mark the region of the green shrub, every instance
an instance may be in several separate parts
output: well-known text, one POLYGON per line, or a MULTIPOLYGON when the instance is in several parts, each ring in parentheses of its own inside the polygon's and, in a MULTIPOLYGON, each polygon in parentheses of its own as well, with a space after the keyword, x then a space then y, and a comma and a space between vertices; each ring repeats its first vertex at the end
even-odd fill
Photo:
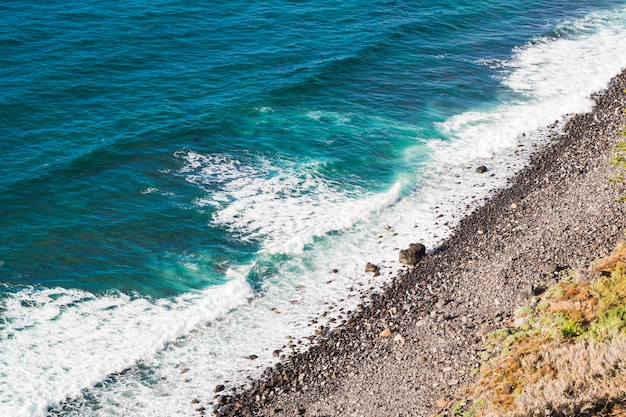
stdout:
POLYGON ((582 323, 578 321, 570 320, 566 320, 563 324, 561 328, 561 332, 564 338, 569 338, 578 337, 584 333, 585 329, 582 323))
POLYGON ((600 311, 607 311, 617 307, 623 306, 626 299, 626 264, 621 263, 617 263, 615 269, 610 276, 606 276, 597 281, 594 287, 600 296, 600 311))

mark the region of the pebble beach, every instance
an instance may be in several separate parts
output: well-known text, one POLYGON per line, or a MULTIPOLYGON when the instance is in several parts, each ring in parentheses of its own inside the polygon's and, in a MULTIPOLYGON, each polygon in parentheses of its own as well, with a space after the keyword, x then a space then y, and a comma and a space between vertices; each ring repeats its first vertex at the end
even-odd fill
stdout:
POLYGON ((626 236, 626 203, 615 201, 625 192, 624 185, 609 182, 616 169, 609 164, 613 148, 620 138, 618 134, 626 122, 626 75, 625 71, 613 78, 605 90, 594 94, 595 105, 592 112, 567 116, 562 129, 554 128, 549 145, 537 150, 530 163, 491 198, 461 221, 451 237, 438 247, 430 249, 417 266, 405 269, 379 294, 363 294, 364 303, 339 326, 322 328, 309 350, 289 356, 244 386, 225 389, 223 385, 216 387, 214 414, 228 416, 431 416, 437 414, 458 389, 471 380, 472 371, 480 366, 478 352, 486 334, 509 322, 514 312, 539 289, 559 279, 559 270, 572 269, 582 280, 594 277, 589 267, 592 262, 607 254, 626 236))

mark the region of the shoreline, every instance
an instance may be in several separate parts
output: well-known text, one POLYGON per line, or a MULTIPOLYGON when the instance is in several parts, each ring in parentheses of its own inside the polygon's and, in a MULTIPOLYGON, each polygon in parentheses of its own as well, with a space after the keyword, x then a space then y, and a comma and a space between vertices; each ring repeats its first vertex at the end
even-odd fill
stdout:
POLYGON ((626 121, 623 110, 626 106, 626 70, 611 80, 605 91, 593 95, 595 103, 592 112, 571 116, 555 140, 533 156, 527 165, 482 206, 462 219, 451 236, 413 268, 401 272, 380 294, 374 294, 338 328, 326 329, 307 351, 290 355, 240 391, 219 391, 215 409, 216 415, 237 416, 427 416, 435 414, 455 388, 471 380, 471 371, 480 364, 477 354, 483 336, 509 319, 514 310, 532 295, 533 289, 556 279, 558 270, 568 267, 587 275, 589 263, 612 249, 626 230, 626 204, 612 202, 624 190, 608 182, 611 170, 608 159, 619 129, 626 121))

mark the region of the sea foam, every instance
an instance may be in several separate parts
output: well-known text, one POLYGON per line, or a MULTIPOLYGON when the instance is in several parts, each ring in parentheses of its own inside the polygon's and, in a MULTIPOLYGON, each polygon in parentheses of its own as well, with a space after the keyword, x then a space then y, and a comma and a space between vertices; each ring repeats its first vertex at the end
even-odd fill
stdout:
POLYGON ((223 285, 194 294, 187 294, 174 300, 150 300, 119 293, 97 295, 83 291, 58 288, 43 289, 29 288, 7 296, 0 301, 0 307, 4 313, 4 320, 0 332, 2 351, 0 362, 0 409, 4 416, 45 416, 48 408, 69 398, 79 397, 84 389, 105 380, 112 374, 119 373, 140 362, 152 358, 168 344, 174 342, 178 337, 186 335, 200 324, 219 318, 238 305, 246 302, 252 295, 251 289, 245 280, 235 278, 223 285))

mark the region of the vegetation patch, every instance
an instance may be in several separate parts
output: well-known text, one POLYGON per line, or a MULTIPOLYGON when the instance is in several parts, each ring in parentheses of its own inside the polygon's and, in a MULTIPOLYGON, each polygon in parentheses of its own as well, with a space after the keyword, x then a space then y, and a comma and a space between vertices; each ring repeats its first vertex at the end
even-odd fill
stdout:
POLYGON ((621 245, 608 257, 599 261, 593 268, 604 273, 595 283, 568 281, 555 284, 540 296, 534 298, 525 306, 518 310, 513 325, 490 333, 486 341, 484 355, 485 361, 474 383, 463 391, 454 405, 440 414, 447 416, 477 417, 482 416, 626 416, 623 408, 626 403, 626 245, 621 245))
MULTIPOLYGON (((609 162, 610 164, 619 168, 622 170, 626 169, 626 140, 620 140, 614 147, 613 152, 613 156, 609 162)), ((615 181, 622 182, 626 181, 626 179, 623 172, 619 172, 613 180, 615 181)), ((626 132, 624 131, 620 132, 620 136, 626 136, 626 132)))

